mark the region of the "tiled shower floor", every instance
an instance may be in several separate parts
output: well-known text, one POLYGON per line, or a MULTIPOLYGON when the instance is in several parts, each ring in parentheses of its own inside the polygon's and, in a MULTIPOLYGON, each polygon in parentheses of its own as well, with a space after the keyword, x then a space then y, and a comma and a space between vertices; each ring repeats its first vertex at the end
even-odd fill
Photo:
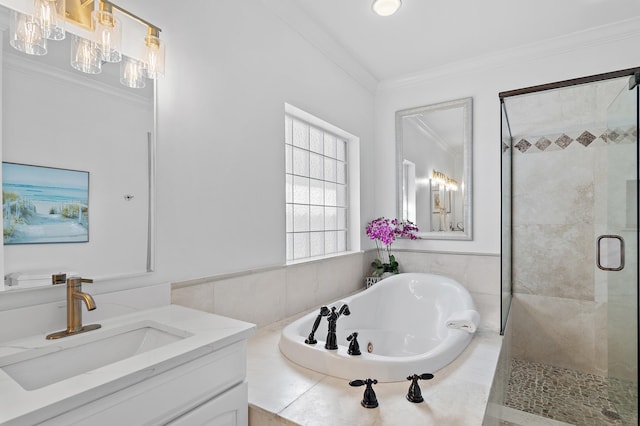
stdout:
POLYGON ((619 412, 609 399, 608 394, 609 385, 605 377, 523 360, 512 359, 512 369, 507 391, 507 399, 505 405, 514 409, 555 420, 581 426, 620 425, 638 425, 637 404, 631 410, 626 409, 637 400, 637 386, 627 387, 619 412))

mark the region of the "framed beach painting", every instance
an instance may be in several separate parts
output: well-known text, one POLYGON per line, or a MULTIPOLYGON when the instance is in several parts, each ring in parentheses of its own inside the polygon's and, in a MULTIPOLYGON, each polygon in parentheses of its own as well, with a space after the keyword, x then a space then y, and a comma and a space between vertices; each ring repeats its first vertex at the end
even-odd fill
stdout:
POLYGON ((89 242, 89 172, 6 162, 2 162, 3 233, 5 245, 18 244, 66 243, 89 242))

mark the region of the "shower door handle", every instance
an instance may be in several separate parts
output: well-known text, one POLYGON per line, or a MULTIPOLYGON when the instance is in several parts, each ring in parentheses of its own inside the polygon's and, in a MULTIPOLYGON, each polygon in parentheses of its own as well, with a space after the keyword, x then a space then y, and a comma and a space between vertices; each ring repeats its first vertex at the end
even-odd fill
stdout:
POLYGON ((619 271, 623 269, 625 265, 625 247, 624 240, 621 236, 615 235, 602 235, 597 238, 596 247, 596 262, 599 269, 606 271, 619 271))

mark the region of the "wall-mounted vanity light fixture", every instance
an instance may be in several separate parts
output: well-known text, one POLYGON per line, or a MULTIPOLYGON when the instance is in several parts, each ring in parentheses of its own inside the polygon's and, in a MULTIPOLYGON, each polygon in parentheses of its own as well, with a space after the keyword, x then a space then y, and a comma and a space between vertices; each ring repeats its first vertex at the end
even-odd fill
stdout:
POLYGON ((444 186, 447 190, 452 191, 458 191, 458 183, 455 179, 450 177, 444 173, 438 171, 434 169, 431 176, 432 183, 439 186, 440 185, 444 186))
POLYGON ((31 11, 27 14, 11 9, 10 22, 10 45, 21 52, 32 55, 43 55, 47 53, 47 40, 63 40, 69 31, 65 29, 67 22, 81 29, 74 31, 71 50, 71 66, 79 71, 90 74, 101 73, 103 63, 121 63, 120 83, 132 88, 144 88, 146 78, 155 79, 164 75, 165 45, 159 38, 161 29, 132 13, 107 0, 35 0, 31 11), (122 55, 122 24, 113 11, 146 27, 146 35, 143 40, 125 40, 131 44, 144 42, 144 53, 136 58, 122 55))

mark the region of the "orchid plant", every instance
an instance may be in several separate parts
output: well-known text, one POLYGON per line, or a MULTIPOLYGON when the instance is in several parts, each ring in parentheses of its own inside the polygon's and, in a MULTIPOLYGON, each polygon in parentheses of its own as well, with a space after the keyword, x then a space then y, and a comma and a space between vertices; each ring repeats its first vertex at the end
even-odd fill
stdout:
POLYGON ((381 276, 387 272, 394 274, 399 274, 398 263, 395 258, 391 253, 391 244, 399 237, 414 240, 418 238, 416 234, 419 230, 412 222, 406 221, 401 221, 396 218, 390 220, 384 217, 380 217, 368 223, 366 230, 366 234, 370 239, 375 241, 378 254, 378 258, 370 265, 374 268, 372 274, 374 276, 381 276))

